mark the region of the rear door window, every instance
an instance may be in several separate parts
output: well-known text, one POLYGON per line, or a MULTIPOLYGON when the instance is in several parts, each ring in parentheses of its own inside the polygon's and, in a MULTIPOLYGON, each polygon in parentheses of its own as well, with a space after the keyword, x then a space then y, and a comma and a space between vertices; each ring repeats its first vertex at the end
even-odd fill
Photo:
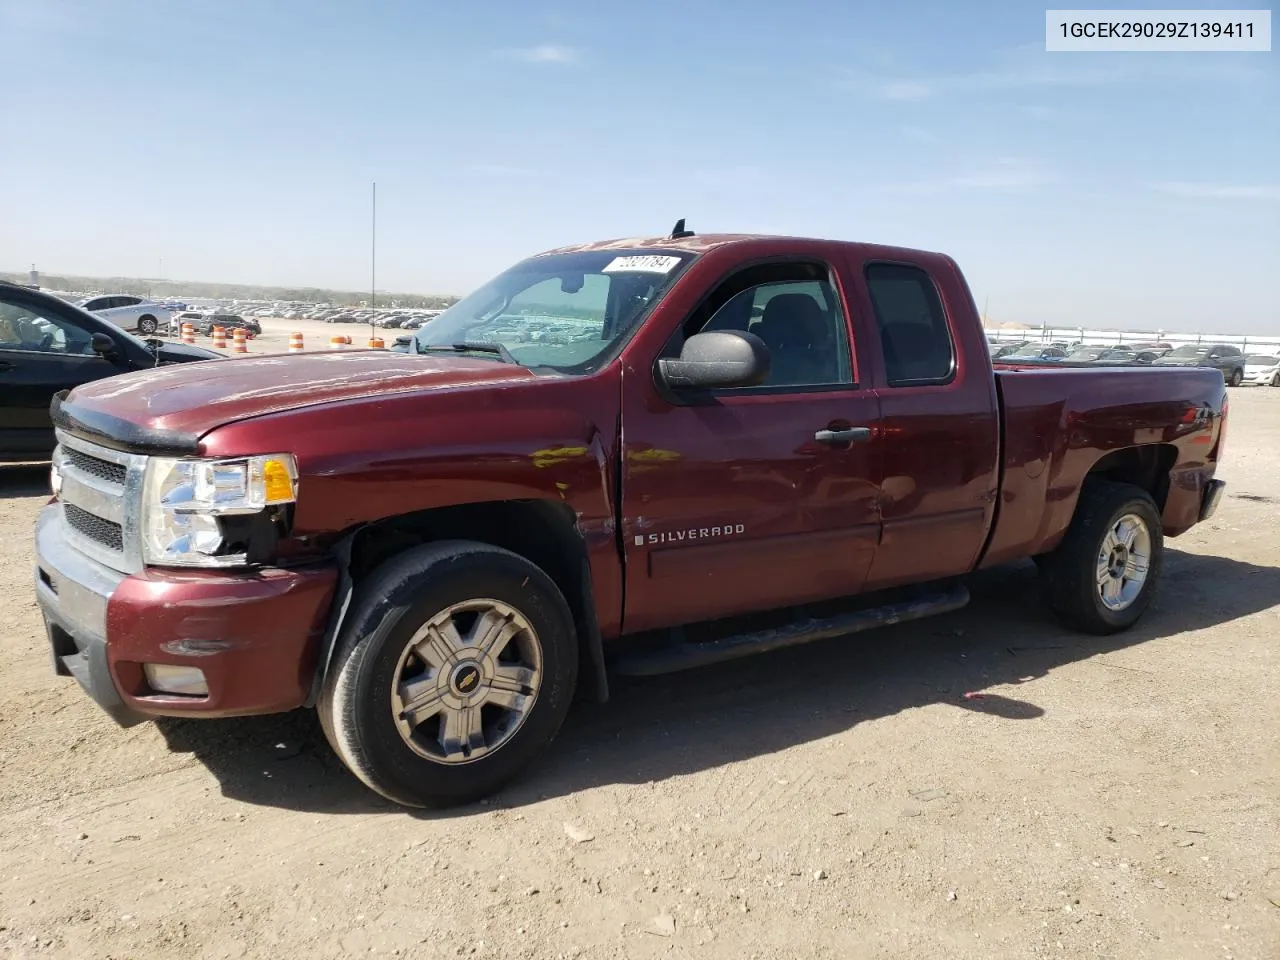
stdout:
POLYGON ((939 295, 931 277, 921 268, 904 264, 872 263, 864 269, 879 332, 888 382, 893 387, 948 383, 953 378, 955 367, 955 348, 939 295))

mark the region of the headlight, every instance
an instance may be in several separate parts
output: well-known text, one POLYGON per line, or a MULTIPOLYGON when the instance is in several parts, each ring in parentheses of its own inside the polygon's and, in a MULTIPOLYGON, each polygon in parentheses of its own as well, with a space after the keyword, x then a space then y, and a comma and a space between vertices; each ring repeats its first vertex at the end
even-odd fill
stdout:
POLYGON ((249 561, 244 540, 256 517, 263 516, 271 508, 295 502, 297 485, 296 463, 289 453, 239 459, 215 460, 152 458, 148 463, 144 489, 142 536, 145 562, 153 565, 219 567, 243 565, 249 561))

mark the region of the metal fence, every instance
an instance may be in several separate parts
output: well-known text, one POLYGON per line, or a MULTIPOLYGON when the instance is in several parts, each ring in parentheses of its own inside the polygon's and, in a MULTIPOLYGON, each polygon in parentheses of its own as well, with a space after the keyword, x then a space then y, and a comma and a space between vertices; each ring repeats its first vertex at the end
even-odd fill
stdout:
POLYGON ((1189 334, 1160 331, 1131 331, 1095 330, 1080 327, 1076 328, 1004 329, 986 328, 989 341, 1004 343, 1020 342, 1043 343, 1065 342, 1070 345, 1118 346, 1131 344, 1161 342, 1172 346, 1224 344, 1239 347, 1243 353, 1280 355, 1280 336, 1233 335, 1223 334, 1189 334))

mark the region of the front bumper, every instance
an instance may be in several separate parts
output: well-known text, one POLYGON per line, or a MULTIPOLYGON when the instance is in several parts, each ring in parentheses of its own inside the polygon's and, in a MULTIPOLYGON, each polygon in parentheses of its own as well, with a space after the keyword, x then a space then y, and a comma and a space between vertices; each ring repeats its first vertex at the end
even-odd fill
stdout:
POLYGON ((282 712, 301 706, 309 695, 337 580, 335 566, 289 570, 266 568, 238 572, 147 569, 131 576, 114 571, 68 546, 59 503, 43 508, 36 528, 36 594, 44 615, 55 673, 73 676, 90 696, 120 724, 128 726, 153 716, 217 717, 282 712), (148 685, 142 666, 147 663, 199 668, 205 677, 209 693, 197 696, 158 692, 148 685))

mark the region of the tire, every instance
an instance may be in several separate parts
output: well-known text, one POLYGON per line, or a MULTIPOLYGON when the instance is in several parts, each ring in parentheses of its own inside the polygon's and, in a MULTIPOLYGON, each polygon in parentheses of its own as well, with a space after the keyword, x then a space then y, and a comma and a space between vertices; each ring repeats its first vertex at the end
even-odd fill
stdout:
POLYGON ((352 773, 381 796, 407 806, 442 807, 468 802, 495 792, 546 750, 564 721, 574 696, 578 670, 577 641, 571 611, 557 587, 541 569, 510 551, 478 542, 446 541, 411 549, 380 566, 357 589, 317 703, 321 724, 332 747, 352 773), (499 627, 493 656, 480 655, 474 642, 485 623, 499 627), (406 700, 428 701, 417 719, 403 713, 406 700), (466 604, 485 608, 481 613, 465 611, 466 604), (426 634, 432 620, 442 628, 426 634), (503 688, 489 686, 496 674, 503 688), (469 729, 466 741, 453 735, 469 729))
POLYGON ((1243 380, 1243 371, 1238 368, 1233 370, 1228 381, 1228 386, 1235 387, 1239 387, 1243 380))
POLYGON ((158 328, 158 323, 156 317, 149 315, 142 315, 138 321, 137 328, 139 333, 149 336, 155 334, 158 328))
POLYGON ((1163 564, 1163 530, 1159 511, 1151 495, 1137 486, 1096 480, 1085 485, 1068 531, 1058 548, 1041 559, 1038 564, 1046 582, 1046 596, 1052 610, 1068 627, 1100 636, 1116 633, 1131 627, 1150 606, 1163 564), (1123 555, 1109 549, 1110 567, 1103 570, 1104 546, 1123 521, 1125 534, 1132 532, 1135 518, 1142 528, 1123 555), (1127 556, 1140 558, 1145 548, 1147 569, 1141 579, 1132 575, 1140 568, 1125 561, 1127 556), (1119 583, 1119 587, 1107 586, 1112 603, 1103 598, 1104 573, 1108 584, 1119 583), (1117 563, 1123 574, 1116 580, 1117 563))
POLYGON ((1270 386, 1274 387, 1280 387, 1280 372, 1279 372, 1273 376, 1270 386))

